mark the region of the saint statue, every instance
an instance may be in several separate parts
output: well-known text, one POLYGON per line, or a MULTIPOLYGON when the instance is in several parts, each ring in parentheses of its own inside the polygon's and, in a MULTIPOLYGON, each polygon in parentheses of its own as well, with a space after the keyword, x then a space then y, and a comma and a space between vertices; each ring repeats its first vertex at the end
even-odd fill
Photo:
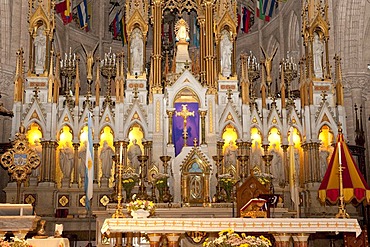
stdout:
POLYGON ((328 150, 324 149, 321 149, 319 153, 320 169, 320 176, 322 180, 327 170, 328 166, 328 158, 330 154, 328 150))
POLYGON ((313 51, 314 69, 314 74, 316 78, 323 78, 323 66, 322 62, 323 58, 323 43, 320 41, 319 36, 316 32, 314 35, 313 47, 313 51))
POLYGON ((221 72, 224 77, 229 77, 231 74, 231 59, 233 48, 232 42, 230 41, 229 36, 226 32, 222 35, 222 39, 220 43, 221 45, 221 62, 220 60, 221 66, 221 72))
POLYGON ((113 157, 114 153, 113 149, 109 146, 107 141, 104 141, 103 146, 101 150, 100 157, 102 165, 102 167, 103 177, 108 178, 111 176, 111 172, 113 161, 113 157))
POLYGON ((224 163, 226 168, 228 168, 232 165, 236 166, 237 156, 237 146, 233 144, 235 143, 232 141, 230 141, 228 146, 226 147, 224 155, 225 159, 225 163, 224 163))
POLYGON ((285 183, 285 170, 283 166, 282 160, 282 156, 280 152, 276 146, 276 144, 272 144, 272 149, 270 150, 270 154, 273 157, 271 163, 271 169, 270 171, 274 178, 274 180, 281 184, 285 183))
MULTIPOLYGON (((299 150, 297 148, 293 147, 294 149, 294 181, 297 185, 299 183, 300 169, 300 163, 299 150)), ((289 176, 290 169, 290 163, 289 163, 287 172, 288 172, 287 176, 289 176)), ((288 158, 289 162, 292 162, 290 160, 290 158, 291 152, 288 153, 288 158)), ((291 146, 290 148, 292 148, 291 146)))
POLYGON ((140 146, 137 144, 137 140, 135 139, 132 140, 132 145, 129 147, 127 155, 130 162, 130 166, 134 169, 136 173, 139 173, 140 161, 139 163, 138 156, 142 155, 142 151, 140 146))
POLYGON ((176 41, 184 42, 188 42, 190 40, 188 30, 189 30, 188 25, 184 19, 180 19, 176 24, 175 29, 176 37, 176 41))
POLYGON ((46 48, 46 37, 44 34, 44 30, 43 26, 42 26, 37 29, 37 34, 35 38, 34 37, 34 41, 35 61, 35 68, 40 70, 43 72, 45 62, 46 48))
POLYGON ((80 148, 78 156, 79 156, 79 175, 83 178, 85 177, 86 165, 86 149, 87 143, 85 140, 84 144, 80 148))
POLYGON ((63 146, 61 146, 59 154, 60 166, 61 169, 63 173, 63 177, 66 178, 70 178, 73 166, 73 162, 74 158, 73 149, 69 146, 66 143, 63 148, 63 146))
POLYGON ((252 168, 257 167, 262 171, 263 170, 262 163, 262 150, 258 141, 255 141, 254 146, 252 148, 251 158, 250 163, 252 168))
MULTIPOLYGON (((42 145, 41 145, 39 140, 36 140, 35 142, 34 151, 36 152, 40 159, 41 162, 42 159, 42 145)), ((35 169, 32 170, 32 177, 38 178, 40 174, 40 169, 41 165, 39 166, 35 169)))
POLYGON ((142 73, 143 57, 143 42, 141 33, 140 29, 136 28, 135 28, 133 32, 133 34, 130 45, 131 63, 131 73, 140 75, 142 73))

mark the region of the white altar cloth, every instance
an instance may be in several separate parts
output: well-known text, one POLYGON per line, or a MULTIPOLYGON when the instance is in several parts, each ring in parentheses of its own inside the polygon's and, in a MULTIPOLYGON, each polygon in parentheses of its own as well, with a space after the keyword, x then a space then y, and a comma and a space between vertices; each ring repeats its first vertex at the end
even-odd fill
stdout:
POLYGON ((102 233, 129 232, 164 233, 169 233, 195 231, 216 232, 227 229, 232 229, 237 232, 258 232, 281 233, 304 233, 327 232, 352 232, 356 233, 356 237, 361 234, 361 229, 356 219, 319 218, 148 218, 144 219, 122 218, 109 218, 105 220, 101 230, 102 233))
POLYGON ((34 239, 27 239, 27 242, 34 247, 70 247, 69 240, 66 238, 54 238, 40 239, 36 239, 32 238, 34 239))

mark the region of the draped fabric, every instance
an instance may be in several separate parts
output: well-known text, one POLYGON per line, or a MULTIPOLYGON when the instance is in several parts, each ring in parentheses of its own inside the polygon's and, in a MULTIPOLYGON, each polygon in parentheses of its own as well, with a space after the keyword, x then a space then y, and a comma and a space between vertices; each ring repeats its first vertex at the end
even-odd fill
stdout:
POLYGON ((339 165, 341 162, 342 170, 342 177, 344 202, 357 204, 361 202, 370 204, 370 192, 369 187, 354 160, 344 139, 342 132, 340 131, 338 135, 337 142, 332 155, 326 172, 319 189, 319 197, 322 202, 328 201, 334 204, 339 200, 340 194, 340 186, 339 165))

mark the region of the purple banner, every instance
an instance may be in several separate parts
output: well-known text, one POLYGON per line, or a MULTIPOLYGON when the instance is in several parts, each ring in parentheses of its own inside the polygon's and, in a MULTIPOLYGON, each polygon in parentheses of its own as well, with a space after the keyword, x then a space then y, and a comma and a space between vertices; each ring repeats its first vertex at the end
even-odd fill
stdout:
POLYGON ((187 142, 187 146, 193 146, 193 141, 195 137, 199 141, 199 122, 198 103, 190 103, 182 102, 180 103, 175 103, 175 107, 176 111, 173 117, 173 142, 175 146, 175 155, 177 156, 181 151, 184 144, 183 134, 184 124, 184 118, 178 114, 183 110, 183 105, 187 107, 188 112, 192 114, 187 117, 187 122, 186 126, 188 135, 187 142), (194 113, 194 116, 191 115, 194 113))

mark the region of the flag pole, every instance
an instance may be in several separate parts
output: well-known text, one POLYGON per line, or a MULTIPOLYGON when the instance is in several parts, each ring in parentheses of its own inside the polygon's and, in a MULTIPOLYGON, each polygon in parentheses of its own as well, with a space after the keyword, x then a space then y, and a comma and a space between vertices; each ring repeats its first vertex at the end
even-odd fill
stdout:
POLYGON ((88 218, 89 229, 88 230, 88 242, 87 247, 92 247, 91 238, 91 203, 90 203, 93 196, 93 187, 94 165, 94 152, 92 144, 93 142, 92 130, 93 126, 91 112, 88 112, 88 139, 86 147, 86 153, 85 182, 84 180, 85 186, 85 205, 87 210, 88 218))
MULTIPOLYGON (((338 213, 336 214, 336 218, 349 218, 349 216, 346 212, 344 200, 343 189, 343 173, 342 175, 343 169, 342 165, 341 152, 341 144, 339 140, 337 147, 338 148, 338 152, 339 174, 339 189, 340 197, 339 195, 340 204, 338 208, 338 213)), ((339 134, 341 134, 341 129, 339 129, 339 134)))
POLYGON ((92 247, 91 238, 91 230, 92 232, 91 225, 91 215, 92 217, 91 207, 89 207, 88 212, 88 222, 89 226, 88 231, 88 245, 87 243, 86 247, 92 247))

